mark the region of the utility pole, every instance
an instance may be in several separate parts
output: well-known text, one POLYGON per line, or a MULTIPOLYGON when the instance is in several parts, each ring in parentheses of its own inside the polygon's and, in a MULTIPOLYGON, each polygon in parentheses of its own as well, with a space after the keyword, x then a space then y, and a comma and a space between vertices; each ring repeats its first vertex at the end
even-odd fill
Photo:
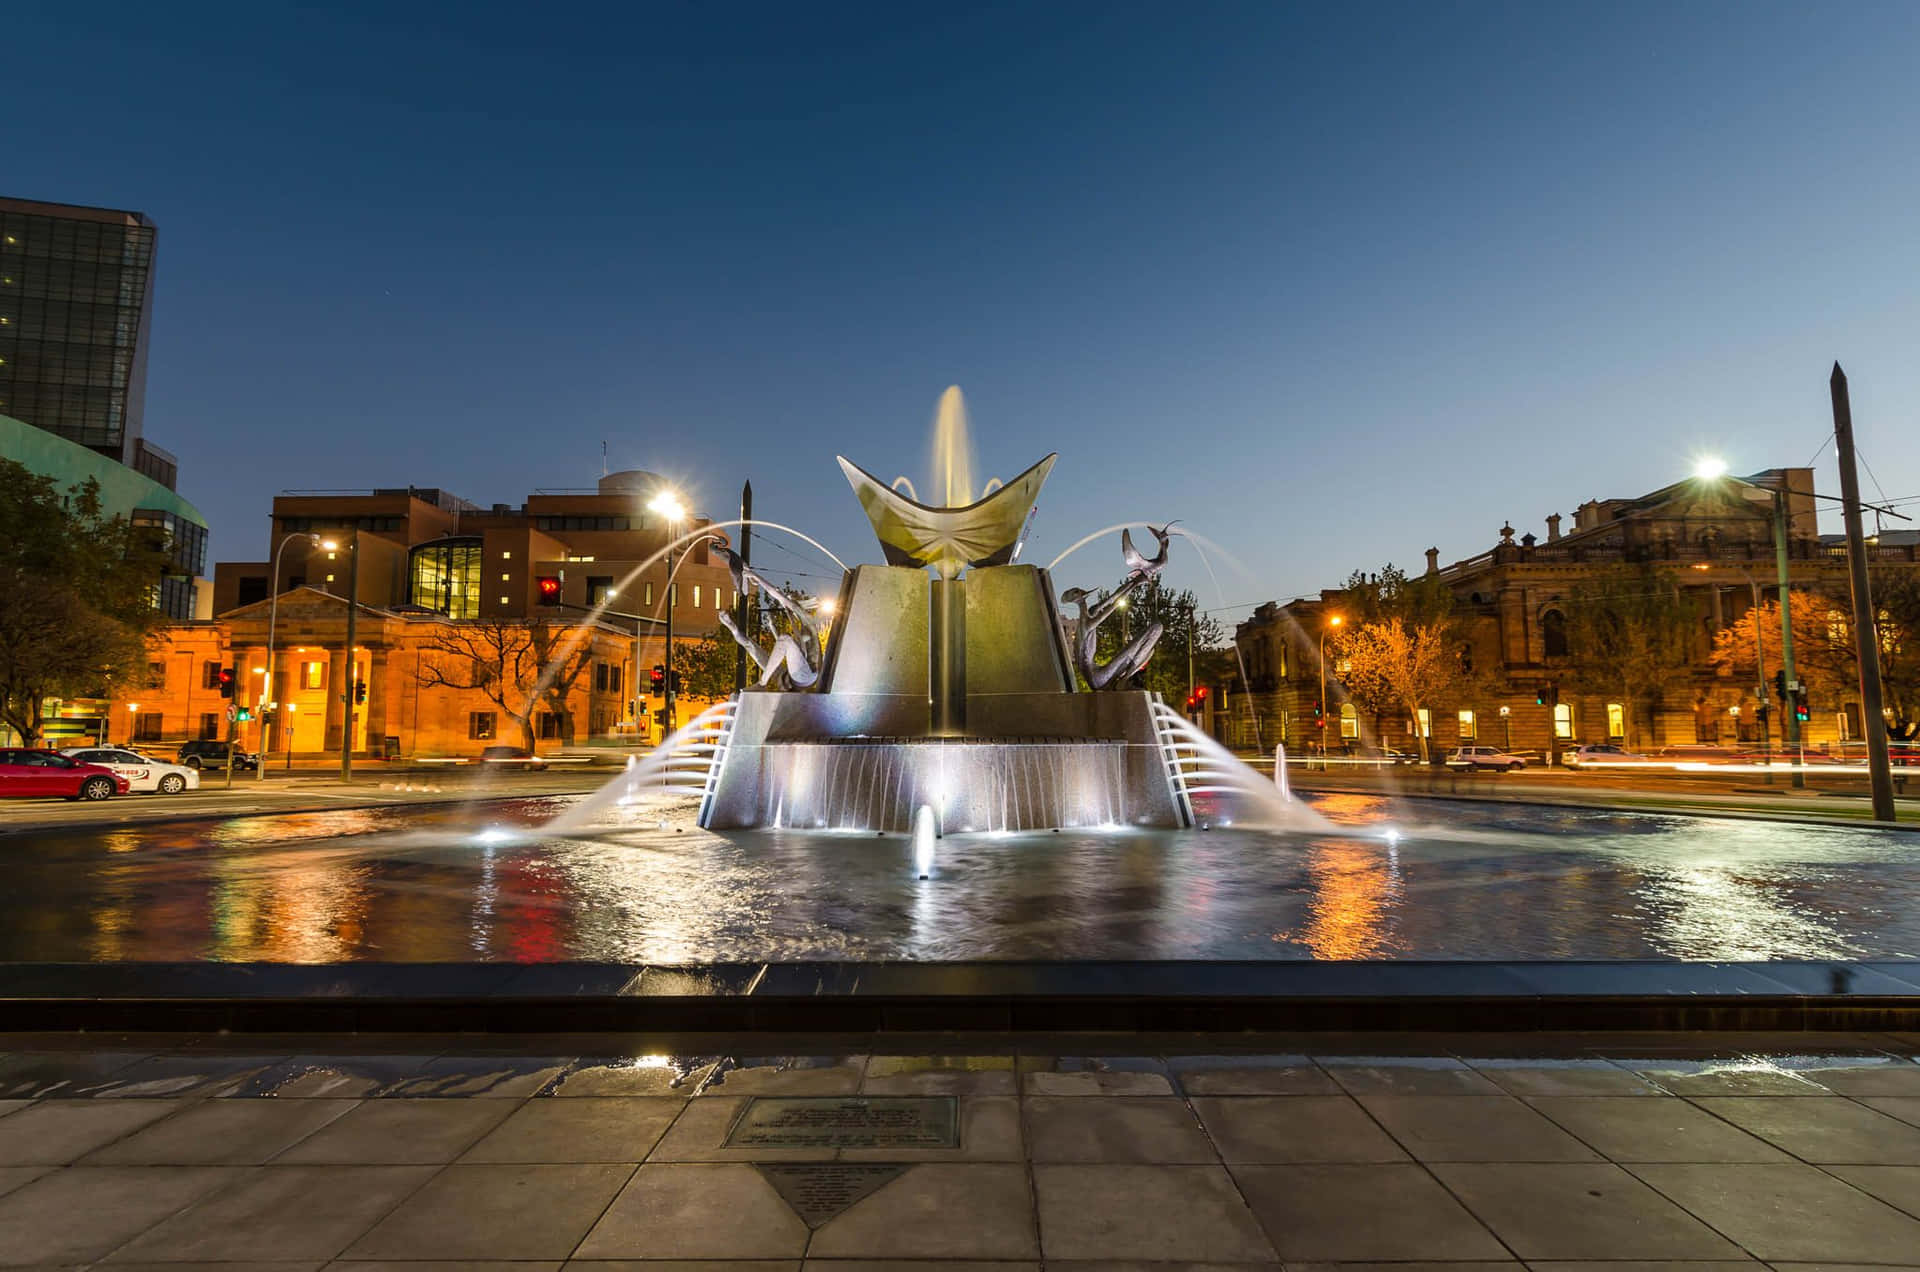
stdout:
POLYGON ((1836 360, 1829 380, 1851 584, 1854 634, 1858 666, 1863 724, 1867 749, 1874 819, 1893 822, 1896 814, 1883 707, 1877 616, 1872 601, 1859 498, 1855 452, 1847 378, 1836 360))
MULTIPOLYGON (((751 565, 751 553, 753 502, 751 480, 744 482, 741 497, 740 557, 743 564, 751 565)), ((741 590, 735 599, 735 622, 738 630, 751 638, 754 634, 749 622, 749 588, 741 590)), ((735 693, 743 692, 747 684, 748 660, 744 646, 736 648, 735 693)))
POLYGON ((344 783, 352 780, 352 757, 357 689, 357 661, 355 650, 357 635, 357 599, 358 531, 355 527, 348 541, 349 561, 347 591, 348 608, 345 635, 345 655, 342 699, 343 703, 343 732, 341 741, 340 776, 344 783))

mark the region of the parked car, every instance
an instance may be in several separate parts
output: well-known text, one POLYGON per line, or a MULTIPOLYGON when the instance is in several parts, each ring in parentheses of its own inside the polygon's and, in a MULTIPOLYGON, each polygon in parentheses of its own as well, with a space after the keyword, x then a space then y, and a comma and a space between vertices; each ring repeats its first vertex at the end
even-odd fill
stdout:
POLYGON ((1355 750, 1354 754, 1356 758, 1383 764, 1402 765, 1419 763, 1419 757, 1415 754, 1388 747, 1363 747, 1355 750))
MULTIPOLYGON (((186 742, 180 746, 176 756, 177 764, 194 769, 224 770, 227 766, 227 756, 230 743, 222 740, 200 740, 186 742)), ((237 771, 250 771, 258 766, 258 756, 236 749, 233 753, 233 768, 237 771)))
POLYGON ((102 800, 129 791, 128 781, 108 768, 82 763, 53 751, 0 749, 0 797, 102 800))
POLYGON ((1561 759, 1563 765, 1570 768, 1577 768, 1589 765, 1602 766, 1645 762, 1648 757, 1642 754, 1632 752, 1611 744, 1588 744, 1563 752, 1561 759))
POLYGON ((1526 767, 1525 758, 1503 752, 1491 746, 1465 746, 1457 748, 1449 754, 1445 762, 1447 766, 1477 770, 1515 771, 1526 767))
POLYGON ((172 795, 199 788, 201 775, 196 768, 161 761, 123 748, 97 747, 65 750, 61 753, 80 762, 104 767, 126 778, 133 792, 155 792, 172 795))
POLYGON ((547 766, 544 760, 523 748, 506 745, 498 745, 485 748, 473 763, 507 766, 533 771, 543 771, 547 766))

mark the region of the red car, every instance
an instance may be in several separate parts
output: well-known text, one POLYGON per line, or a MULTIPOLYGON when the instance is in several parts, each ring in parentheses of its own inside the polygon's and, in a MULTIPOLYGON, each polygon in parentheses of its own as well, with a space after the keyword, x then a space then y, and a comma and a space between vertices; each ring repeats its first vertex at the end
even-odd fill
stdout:
POLYGON ((130 791, 129 781, 106 767, 79 762, 51 751, 19 749, 0 750, 0 797, 29 798, 64 798, 78 800, 103 800, 130 791))

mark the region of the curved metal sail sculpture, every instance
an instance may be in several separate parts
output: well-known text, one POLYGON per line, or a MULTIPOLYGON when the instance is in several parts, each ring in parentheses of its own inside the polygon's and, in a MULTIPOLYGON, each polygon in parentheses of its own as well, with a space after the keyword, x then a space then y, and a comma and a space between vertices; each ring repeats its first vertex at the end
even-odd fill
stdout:
POLYGON ((961 507, 933 507, 905 497, 883 481, 843 457, 836 457, 871 523, 890 566, 932 567, 942 578, 956 578, 965 568, 1008 564, 1029 513, 1058 455, 1051 453, 1023 473, 980 500, 961 507))

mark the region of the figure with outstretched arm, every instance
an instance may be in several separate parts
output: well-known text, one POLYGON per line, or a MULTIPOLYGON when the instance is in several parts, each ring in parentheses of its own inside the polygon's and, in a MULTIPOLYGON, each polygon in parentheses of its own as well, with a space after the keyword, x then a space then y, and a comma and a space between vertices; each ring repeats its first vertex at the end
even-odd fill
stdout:
POLYGON ((735 591, 746 596, 756 584, 771 601, 791 613, 804 635, 804 641, 789 633, 778 636, 769 651, 737 627, 731 612, 720 610, 717 620, 748 655, 760 672, 759 685, 788 689, 810 689, 818 680, 825 650, 818 619, 810 609, 764 579, 731 548, 719 549, 726 559, 735 591))
POLYGON ((1155 578, 1167 564, 1171 523, 1165 527, 1147 526, 1160 544, 1155 558, 1145 558, 1134 548, 1129 530, 1122 531, 1122 554, 1129 573, 1111 594, 1089 607, 1090 592, 1076 587, 1061 594, 1061 600, 1078 608, 1075 662, 1081 674, 1093 690, 1124 686, 1150 659, 1165 626, 1160 622, 1151 623, 1104 666, 1097 662, 1098 627, 1135 591, 1155 578))

